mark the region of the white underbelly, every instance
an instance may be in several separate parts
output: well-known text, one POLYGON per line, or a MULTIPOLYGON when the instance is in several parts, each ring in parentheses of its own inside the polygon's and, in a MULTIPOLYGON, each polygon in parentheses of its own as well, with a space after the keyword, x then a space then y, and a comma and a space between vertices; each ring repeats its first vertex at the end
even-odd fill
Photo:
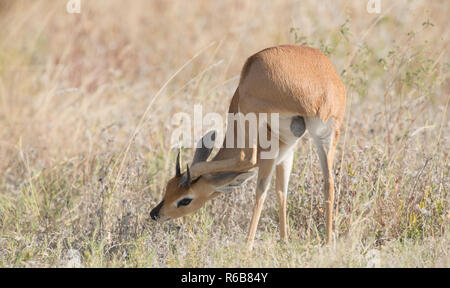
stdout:
POLYGON ((279 114, 279 125, 278 129, 274 129, 276 125, 271 125, 271 131, 272 135, 278 138, 282 143, 280 143, 280 147, 276 161, 277 164, 284 160, 287 155, 292 152, 301 137, 296 136, 291 130, 291 125, 293 117, 298 116, 294 114, 279 114))
POLYGON ((278 136, 280 141, 281 141, 288 146, 291 146, 298 142, 299 137, 295 136, 291 129, 292 118, 296 116, 297 115, 292 115, 280 114, 279 117, 279 127, 278 136))

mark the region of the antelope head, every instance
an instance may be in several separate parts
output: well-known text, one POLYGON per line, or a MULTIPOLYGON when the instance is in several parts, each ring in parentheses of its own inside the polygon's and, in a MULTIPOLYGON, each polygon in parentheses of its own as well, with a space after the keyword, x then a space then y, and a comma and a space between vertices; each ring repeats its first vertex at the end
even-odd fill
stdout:
MULTIPOLYGON (((163 199, 151 212, 150 215, 153 220, 164 221, 180 217, 194 212, 201 208, 207 201, 214 198, 239 183, 239 185, 253 174, 248 172, 229 172, 210 174, 207 173, 199 176, 193 176, 188 165, 185 173, 181 173, 180 156, 178 152, 176 163, 176 172, 174 177, 168 181, 163 199)), ((215 139, 215 131, 211 131, 202 137, 197 146, 191 166, 201 162, 206 162, 211 153, 215 139), (208 141, 210 145, 203 145, 208 141)))

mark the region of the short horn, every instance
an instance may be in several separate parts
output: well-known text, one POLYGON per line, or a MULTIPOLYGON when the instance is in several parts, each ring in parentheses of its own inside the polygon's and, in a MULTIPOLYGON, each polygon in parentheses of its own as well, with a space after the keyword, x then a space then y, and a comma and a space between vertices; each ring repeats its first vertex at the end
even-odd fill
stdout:
POLYGON ((185 176, 184 174, 179 184, 179 187, 185 187, 183 188, 188 189, 190 187, 191 183, 191 176, 189 167, 187 164, 187 168, 185 176))
POLYGON ((181 177, 180 161, 180 151, 179 151, 177 156, 176 163, 176 175, 177 179, 179 177, 181 177))

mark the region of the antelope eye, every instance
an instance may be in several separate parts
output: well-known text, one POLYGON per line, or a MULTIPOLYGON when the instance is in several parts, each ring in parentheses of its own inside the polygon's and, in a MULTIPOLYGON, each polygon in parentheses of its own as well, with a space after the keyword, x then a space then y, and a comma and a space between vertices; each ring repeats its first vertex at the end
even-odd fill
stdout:
POLYGON ((177 208, 181 206, 186 206, 190 204, 192 200, 191 198, 185 198, 181 200, 177 203, 177 208))

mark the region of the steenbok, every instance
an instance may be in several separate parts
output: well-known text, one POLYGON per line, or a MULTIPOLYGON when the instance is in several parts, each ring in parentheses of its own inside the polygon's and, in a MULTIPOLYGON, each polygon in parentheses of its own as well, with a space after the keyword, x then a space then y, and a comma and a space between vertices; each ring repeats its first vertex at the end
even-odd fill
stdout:
MULTIPOLYGON (((247 239, 249 248, 252 249, 257 227, 273 172, 276 172, 276 190, 279 203, 280 239, 287 240, 286 207, 288 186, 296 145, 307 130, 314 141, 320 161, 324 182, 325 209, 326 213, 325 218, 328 244, 332 239, 332 234, 334 191, 334 183, 332 170, 334 154, 339 135, 339 129, 344 115, 346 95, 344 86, 329 59, 321 52, 313 48, 290 45, 285 45, 265 49, 248 58, 242 70, 239 85, 234 94, 229 107, 229 113, 243 115, 254 113, 278 114, 278 129, 272 129, 270 121, 264 122, 266 137, 276 137, 278 146, 276 156, 266 159, 260 154, 268 149, 262 146, 255 133, 248 133, 249 127, 244 120, 228 125, 222 147, 211 161, 206 161, 213 149, 198 145, 191 166, 187 166, 187 171, 181 174, 179 154, 176 165, 176 175, 168 182, 163 200, 151 212, 151 219, 163 221, 179 217, 196 211, 208 201, 233 187, 239 186, 258 170, 256 190, 256 200, 247 239), (239 129, 245 132, 245 147, 227 147, 225 138, 237 139, 236 134, 239 129)), ((210 132, 202 138, 215 139, 215 132, 210 132)))

